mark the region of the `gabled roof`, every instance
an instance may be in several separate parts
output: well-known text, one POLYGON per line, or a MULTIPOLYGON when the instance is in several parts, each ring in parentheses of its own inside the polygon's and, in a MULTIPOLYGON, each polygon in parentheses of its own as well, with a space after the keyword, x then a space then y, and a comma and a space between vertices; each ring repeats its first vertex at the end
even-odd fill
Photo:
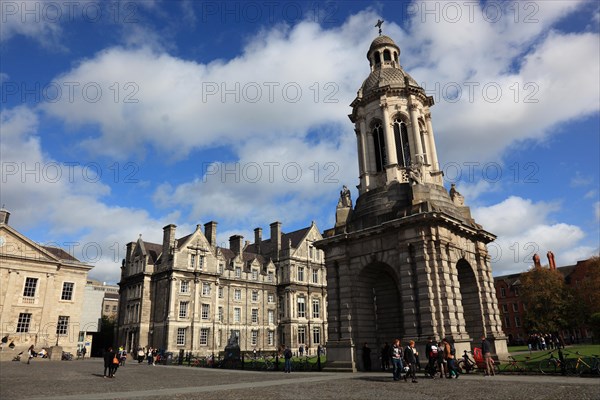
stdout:
MULTIPOLYGON (((255 260, 262 265, 268 263, 268 259, 263 256, 259 254, 253 253, 246 251, 242 252, 242 261, 245 263, 251 263, 255 260)), ((226 260, 230 260, 235 258, 235 253, 231 250, 227 248, 223 248, 219 247, 218 249, 226 260)))
MULTIPOLYGON (((301 242, 306 236, 312 227, 312 226, 307 227, 288 233, 282 233, 281 243, 282 248, 286 248, 291 241, 291 248, 297 248, 301 242)), ((271 254, 274 250, 274 243, 272 242, 272 238, 266 240, 262 240, 259 245, 255 243, 249 245, 247 248, 248 251, 254 253, 267 254, 265 255, 271 254)))
POLYGON ((61 248, 50 246, 40 246, 60 260, 72 262, 80 262, 80 261, 61 248))

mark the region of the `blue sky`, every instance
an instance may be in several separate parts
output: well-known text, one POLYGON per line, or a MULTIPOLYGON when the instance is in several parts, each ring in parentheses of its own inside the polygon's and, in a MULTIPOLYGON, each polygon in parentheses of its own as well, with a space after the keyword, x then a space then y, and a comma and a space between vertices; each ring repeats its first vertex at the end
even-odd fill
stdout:
POLYGON ((225 247, 231 234, 241 234, 252 241, 254 227, 262 227, 268 237, 269 224, 279 219, 288 232, 308 225, 314 220, 322 231, 332 226, 340 186, 354 187, 358 182, 355 134, 347 115, 357 90, 370 71, 365 55, 378 30, 373 27, 378 18, 385 20, 383 31, 401 47, 400 63, 435 99, 432 116, 437 148, 448 186, 454 182, 479 223, 499 237, 490 247, 495 275, 527 270, 534 252, 554 251, 559 265, 566 265, 599 252, 600 12, 596 1, 566 1, 482 2, 201 2, 185 1, 101 2, 3 1, 1 5, 0 43, 2 204, 11 212, 11 225, 37 242, 59 244, 78 258, 95 265, 91 277, 116 283, 124 246, 142 234, 145 240, 161 242, 163 225, 176 223, 179 237, 190 233, 199 222, 218 221, 218 239, 225 247))

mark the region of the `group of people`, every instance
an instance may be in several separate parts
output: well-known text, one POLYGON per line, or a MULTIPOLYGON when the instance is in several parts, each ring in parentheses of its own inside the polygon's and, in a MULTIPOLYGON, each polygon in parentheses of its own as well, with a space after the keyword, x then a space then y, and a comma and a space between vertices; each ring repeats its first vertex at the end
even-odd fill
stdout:
POLYGON ((159 349, 150 347, 146 348, 147 347, 139 347, 137 353, 137 357, 138 363, 142 363, 145 359, 149 365, 155 365, 159 358, 159 353, 160 355, 159 349))
POLYGON ((559 335, 555 334, 550 334, 537 333, 529 335, 527 342, 528 347, 530 351, 543 350, 549 350, 563 348, 565 347, 564 340, 559 335))
MULTIPOLYGON (((417 383, 416 372, 420 367, 419 354, 415 347, 415 342, 411 339, 406 346, 402 347, 400 339, 395 339, 391 346, 386 342, 381 349, 381 367, 383 371, 392 370, 393 380, 397 381, 401 379, 407 381, 409 377, 413 383, 417 383)), ((425 348, 425 355, 427 362, 425 369, 425 376, 431 379, 440 378, 457 379, 460 375, 459 369, 457 363, 455 347, 451 341, 445 338, 438 342, 430 337, 425 348)), ((491 355, 491 345, 483 335, 481 341, 482 352, 486 365, 486 375, 494 375, 494 362, 491 355)), ((363 367, 367 371, 371 371, 371 350, 365 342, 362 348, 363 367)))

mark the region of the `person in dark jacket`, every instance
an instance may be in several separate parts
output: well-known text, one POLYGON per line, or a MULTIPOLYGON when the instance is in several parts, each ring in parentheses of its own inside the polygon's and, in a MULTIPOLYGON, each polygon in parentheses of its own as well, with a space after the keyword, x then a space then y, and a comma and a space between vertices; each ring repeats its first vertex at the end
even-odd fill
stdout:
POLYGON ((106 378, 113 378, 114 376, 114 372, 113 361, 115 357, 115 352, 114 352, 112 347, 109 347, 105 352, 103 357, 104 359, 104 373, 103 377, 106 378))
POLYGON ((404 361, 408 367, 408 371, 404 377, 405 382, 408 376, 411 376, 412 382, 417 384, 416 375, 416 356, 415 344, 414 340, 409 341, 409 346, 406 347, 404 351, 404 361))
POLYGON ((483 334, 481 337, 482 342, 481 345, 482 352, 484 359, 486 370, 486 376, 495 376, 494 366, 494 362, 491 356, 491 346, 489 342, 483 334))
POLYGON ((367 342, 365 342, 362 348, 362 355, 363 363, 365 371, 371 371, 371 350, 368 346, 367 342))

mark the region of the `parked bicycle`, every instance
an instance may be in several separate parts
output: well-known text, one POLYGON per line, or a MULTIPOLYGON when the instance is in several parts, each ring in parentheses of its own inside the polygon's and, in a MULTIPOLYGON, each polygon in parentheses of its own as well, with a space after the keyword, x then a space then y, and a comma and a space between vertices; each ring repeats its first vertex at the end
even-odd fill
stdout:
MULTIPOLYGON (((508 356, 509 360, 507 364, 503 365, 499 370, 503 373, 517 373, 521 374, 525 372, 526 368, 521 365, 521 363, 512 356, 508 356)), ((527 365, 528 360, 529 362, 530 357, 526 357, 526 360, 525 365, 527 365)))
POLYGON ((571 374, 573 370, 568 368, 567 367, 567 361, 563 359, 563 360, 554 356, 554 351, 549 352, 550 357, 541 361, 538 365, 538 370, 543 374, 558 374, 560 373, 571 374))
POLYGON ((576 374, 582 376, 596 376, 600 375, 600 362, 597 355, 587 358, 589 363, 585 360, 579 352, 576 352, 577 356, 577 359, 572 359, 567 362, 566 368, 570 374, 576 374))

